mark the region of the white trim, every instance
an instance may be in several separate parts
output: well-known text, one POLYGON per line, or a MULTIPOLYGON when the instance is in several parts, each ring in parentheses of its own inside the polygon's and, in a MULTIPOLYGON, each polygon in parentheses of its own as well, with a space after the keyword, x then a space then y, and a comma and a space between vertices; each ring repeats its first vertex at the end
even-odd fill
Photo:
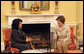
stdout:
POLYGON ((1 25, 1 27, 6 28, 11 28, 11 26, 9 25, 1 25))
POLYGON ((69 22, 65 22, 65 23, 70 24, 83 24, 83 22, 79 22, 73 23, 69 22))
POLYGON ((17 15, 5 15, 9 17, 14 17, 21 16, 19 17, 24 16, 26 17, 27 15, 28 17, 31 16, 60 16, 64 14, 28 14, 22 15, 24 14, 19 14, 17 15))
POLYGON ((1 50, 4 50, 5 49, 4 44, 4 42, 2 42, 1 45, 1 50))
MULTIPOLYGON (((20 53, 43 53, 47 52, 47 50, 45 47, 44 49, 40 49, 30 50, 32 49, 28 50, 25 50, 20 53)), ((54 52, 54 49, 52 49, 51 48, 51 52, 54 52)), ((49 53, 50 51, 50 50, 48 50, 49 53)))
POLYGON ((70 26, 75 26, 79 24, 84 24, 82 22, 72 23, 68 22, 66 22, 64 23, 70 26))

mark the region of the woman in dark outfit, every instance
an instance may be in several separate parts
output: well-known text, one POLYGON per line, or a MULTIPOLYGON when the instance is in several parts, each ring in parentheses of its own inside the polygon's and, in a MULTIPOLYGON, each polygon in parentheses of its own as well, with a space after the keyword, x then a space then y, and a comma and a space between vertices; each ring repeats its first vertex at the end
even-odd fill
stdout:
POLYGON ((12 45, 11 43, 11 47, 13 47, 19 49, 20 51, 27 50, 29 48, 31 47, 27 45, 26 42, 31 41, 32 41, 32 39, 25 36, 27 35, 21 30, 22 28, 22 20, 20 19, 15 19, 14 21, 13 19, 12 26, 11 39, 12 45))

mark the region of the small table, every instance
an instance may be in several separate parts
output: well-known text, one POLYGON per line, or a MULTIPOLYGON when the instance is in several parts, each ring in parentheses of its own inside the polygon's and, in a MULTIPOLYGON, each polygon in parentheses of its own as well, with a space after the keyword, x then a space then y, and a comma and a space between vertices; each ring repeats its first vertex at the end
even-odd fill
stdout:
POLYGON ((21 52, 22 53, 44 53, 38 50, 26 50, 21 52))
MULTIPOLYGON (((52 53, 49 51, 47 52, 47 49, 36 49, 32 50, 25 50, 20 53, 52 53)), ((52 52, 54 52, 54 49, 51 49, 52 52)))
MULTIPOLYGON (((33 50, 25 50, 20 53, 48 53, 47 50, 48 49, 35 49, 33 50)), ((52 51, 54 52, 53 48, 52 51)))
POLYGON ((68 50, 67 53, 83 53, 83 51, 81 50, 68 50))

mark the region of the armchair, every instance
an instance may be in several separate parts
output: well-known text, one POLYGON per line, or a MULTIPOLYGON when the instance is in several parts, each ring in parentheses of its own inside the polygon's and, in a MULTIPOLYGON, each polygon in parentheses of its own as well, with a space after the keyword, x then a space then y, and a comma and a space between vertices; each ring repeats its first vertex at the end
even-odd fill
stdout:
POLYGON ((77 40, 77 36, 74 35, 74 28, 72 27, 70 27, 71 33, 70 37, 71 35, 71 42, 73 43, 70 44, 68 49, 71 50, 76 50, 77 48, 75 41, 76 38, 77 40))
POLYGON ((10 42, 11 37, 11 33, 12 29, 7 28, 2 30, 3 31, 4 39, 5 48, 4 53, 19 53, 20 51, 16 48, 12 48, 11 45, 11 40, 10 42))
MULTIPOLYGON (((70 33, 71 42, 73 42, 69 45, 68 50, 76 50, 77 48, 75 41, 76 38, 77 40, 77 36, 74 35, 74 28, 72 27, 70 27, 71 35, 70 33)), ((54 48, 55 46, 54 51, 56 54, 57 50, 57 40, 55 40, 55 44, 54 48)))

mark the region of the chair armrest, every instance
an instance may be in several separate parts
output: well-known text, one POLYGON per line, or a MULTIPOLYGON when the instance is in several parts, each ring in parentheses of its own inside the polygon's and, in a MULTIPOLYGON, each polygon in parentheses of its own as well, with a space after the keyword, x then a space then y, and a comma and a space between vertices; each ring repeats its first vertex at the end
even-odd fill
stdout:
POLYGON ((20 53, 20 50, 16 48, 11 47, 13 48, 11 48, 12 53, 20 53))
POLYGON ((77 36, 74 36, 75 39, 78 40, 77 36))
POLYGON ((9 47, 10 49, 11 47, 11 41, 8 41, 9 47))
POLYGON ((30 44, 33 50, 34 48, 35 50, 34 46, 34 44, 33 46, 31 41, 30 40, 30 44))
POLYGON ((11 41, 8 41, 8 44, 11 44, 11 41))

